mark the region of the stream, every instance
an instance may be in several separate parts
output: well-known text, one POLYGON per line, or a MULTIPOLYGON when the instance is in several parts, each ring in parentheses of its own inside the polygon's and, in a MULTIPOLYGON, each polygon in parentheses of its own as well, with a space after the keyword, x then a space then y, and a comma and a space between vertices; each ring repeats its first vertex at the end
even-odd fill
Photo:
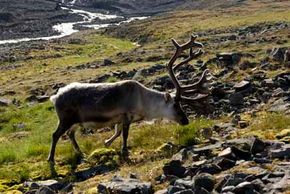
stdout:
POLYGON ((54 25, 52 28, 60 34, 58 35, 49 36, 45 37, 25 38, 16 39, 0 40, 0 45, 2 44, 15 43, 23 42, 37 40, 48 40, 60 38, 67 36, 79 31, 73 27, 77 24, 88 28, 98 29, 112 25, 119 25, 123 23, 128 23, 135 20, 139 20, 147 18, 148 17, 133 17, 126 19, 122 16, 113 15, 107 14, 96 13, 83 10, 69 8, 67 7, 60 7, 65 10, 69 10, 72 13, 78 14, 82 16, 83 17, 83 21, 62 23, 54 25), (117 18, 124 18, 124 21, 118 23, 96 24, 88 24, 90 23, 97 18, 98 18, 102 20, 105 20, 117 18))

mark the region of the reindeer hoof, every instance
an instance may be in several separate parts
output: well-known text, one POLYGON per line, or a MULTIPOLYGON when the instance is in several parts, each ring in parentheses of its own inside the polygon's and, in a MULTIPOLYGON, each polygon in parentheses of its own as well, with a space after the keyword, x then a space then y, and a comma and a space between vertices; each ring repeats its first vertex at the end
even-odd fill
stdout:
POLYGON ((50 166, 54 166, 55 165, 55 161, 53 159, 49 158, 48 157, 47 162, 48 162, 50 166))
POLYGON ((104 142, 105 147, 109 147, 111 144, 112 143, 108 140, 105 140, 105 144, 104 142))
POLYGON ((128 149, 122 149, 121 151, 121 155, 124 157, 128 157, 129 156, 129 152, 128 149))

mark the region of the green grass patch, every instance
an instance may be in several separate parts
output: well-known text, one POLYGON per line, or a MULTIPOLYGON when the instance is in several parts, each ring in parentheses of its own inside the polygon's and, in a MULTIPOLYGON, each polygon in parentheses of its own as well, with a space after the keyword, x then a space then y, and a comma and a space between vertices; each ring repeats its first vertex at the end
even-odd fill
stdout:
POLYGON ((198 119, 191 121, 189 125, 183 126, 177 126, 175 130, 175 137, 178 142, 178 144, 188 146, 193 145, 198 143, 201 137, 200 136, 200 129, 205 128, 209 128, 213 126, 214 122, 215 121, 203 118, 199 118, 201 119, 198 119))

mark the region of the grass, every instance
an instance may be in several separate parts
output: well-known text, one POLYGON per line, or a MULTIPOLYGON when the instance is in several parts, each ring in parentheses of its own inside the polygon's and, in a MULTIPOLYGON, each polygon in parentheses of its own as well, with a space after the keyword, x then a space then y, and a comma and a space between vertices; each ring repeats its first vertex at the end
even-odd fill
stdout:
POLYGON ((248 128, 241 130, 237 132, 236 136, 249 136, 254 135, 267 139, 275 139, 275 136, 279 133, 284 129, 290 128, 290 115, 286 115, 281 113, 277 113, 261 112, 257 117, 248 119, 249 121, 250 119, 250 124, 248 128))
MULTIPOLYGON (((22 96, 26 94, 32 88, 38 87, 39 83, 45 86, 57 83, 68 83, 74 81, 79 81, 83 79, 85 74, 85 78, 91 77, 95 77, 102 74, 104 71, 108 71, 107 67, 102 68, 95 71, 80 71, 72 72, 67 70, 68 66, 73 66, 99 60, 101 61, 105 58, 116 55, 120 51, 124 52, 134 48, 135 47, 133 43, 129 41, 113 38, 93 33, 88 33, 84 38, 86 44, 70 44, 65 42, 60 46, 56 43, 47 44, 43 50, 38 50, 32 49, 25 53, 14 53, 20 55, 19 59, 21 59, 15 63, 24 64, 22 67, 10 70, 0 71, 0 82, 6 90, 17 89, 21 90, 17 95, 22 96), (29 58, 26 60, 21 60, 24 56, 29 58)), ((9 65, 8 63, 0 64, 1 65, 9 65)))

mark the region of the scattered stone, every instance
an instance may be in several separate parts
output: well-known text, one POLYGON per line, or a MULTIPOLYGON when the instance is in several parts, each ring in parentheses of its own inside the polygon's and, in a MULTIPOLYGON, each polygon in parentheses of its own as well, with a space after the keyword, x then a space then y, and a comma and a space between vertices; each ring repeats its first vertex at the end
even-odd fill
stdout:
POLYGON ((254 193, 253 191, 254 187, 252 183, 248 182, 243 182, 239 184, 234 188, 233 193, 238 194, 242 194, 251 192, 254 193))
POLYGON ((51 96, 43 95, 39 96, 33 95, 30 96, 25 99, 25 101, 30 102, 37 102, 41 103, 47 101, 50 97, 51 96))
POLYGON ((290 158, 290 144, 285 144, 282 148, 274 150, 272 150, 270 151, 272 159, 273 158, 279 158, 283 159, 286 158, 290 158))
POLYGON ((258 138, 255 138, 253 143, 251 147, 251 153, 254 154, 260 153, 264 151, 266 146, 266 145, 263 141, 258 138))
POLYGON ((67 185, 67 184, 59 182, 56 180, 52 180, 53 179, 49 180, 34 182, 26 182, 25 181, 24 186, 29 187, 30 191, 31 190, 37 189, 41 191, 42 189, 46 191, 50 190, 55 191, 59 191, 66 187, 67 185))
POLYGON ((151 183, 147 182, 141 182, 140 180, 133 178, 135 179, 129 179, 131 178, 126 179, 121 177, 115 176, 110 182, 106 183, 100 183, 97 188, 99 193, 104 194, 118 193, 127 194, 140 193, 149 194, 153 194, 153 189, 151 183))
POLYGON ((0 107, 3 106, 9 106, 11 104, 11 100, 7 99, 5 99, 1 98, 0 101, 0 107))
POLYGON ((159 190, 154 193, 155 194, 167 194, 167 192, 168 194, 167 189, 162 189, 164 190, 159 190))
POLYGON ((241 58, 241 54, 239 53, 220 53, 216 55, 220 66, 223 67, 233 68, 233 66, 238 64, 239 63, 241 58))
POLYGON ((270 53, 271 58, 276 61, 281 62, 287 62, 289 49, 290 48, 284 47, 280 48, 273 48, 271 52, 270 53))
POLYGON ((192 189, 194 186, 194 182, 195 181, 191 180, 178 179, 174 182, 174 186, 184 187, 184 188, 188 189, 192 189))
POLYGON ((178 192, 185 190, 185 188, 184 187, 176 186, 169 186, 168 189, 168 194, 176 194, 178 192))
POLYGON ((237 92, 232 94, 229 96, 229 98, 231 105, 235 106, 242 105, 243 105, 244 101, 244 96, 241 94, 243 93, 237 92))
POLYGON ((181 160, 174 160, 170 161, 171 162, 165 164, 163 168, 164 175, 173 175, 181 178, 184 177, 185 171, 186 173, 186 168, 182 166, 181 162, 179 161, 181 160))
POLYGON ((281 98, 277 100, 273 103, 268 111, 273 112, 281 112, 290 113, 289 110, 290 112, 290 102, 285 101, 288 99, 284 98, 281 98))
POLYGON ((213 176, 210 174, 204 173, 202 173, 194 177, 194 186, 197 191, 199 189, 202 188, 206 189, 209 193, 210 192, 214 189, 215 184, 215 180, 214 176, 213 176))
POLYGON ((178 160, 183 161, 187 159, 188 159, 188 154, 186 149, 184 148, 179 151, 179 152, 172 156, 173 161, 174 160, 178 160))
POLYGON ((109 59, 104 59, 103 64, 103 66, 109 66, 114 64, 116 63, 109 59))
POLYGON ((249 125, 248 121, 238 121, 238 124, 239 128, 243 129, 244 128, 248 127, 249 125))
POLYGON ((210 128, 202 128, 201 131, 202 137, 206 139, 210 139, 212 137, 213 133, 212 129, 210 128))
POLYGON ((222 170, 223 171, 227 170, 235 166, 236 162, 235 160, 231 160, 226 158, 220 158, 216 161, 215 162, 222 170))
POLYGON ((249 81, 246 81, 244 80, 240 82, 235 84, 234 87, 237 92, 242 91, 246 89, 251 85, 249 81))
POLYGON ((178 151, 179 146, 172 144, 174 143, 169 142, 167 143, 165 143, 161 145, 161 146, 157 148, 155 152, 160 154, 164 156, 171 156, 178 151))

